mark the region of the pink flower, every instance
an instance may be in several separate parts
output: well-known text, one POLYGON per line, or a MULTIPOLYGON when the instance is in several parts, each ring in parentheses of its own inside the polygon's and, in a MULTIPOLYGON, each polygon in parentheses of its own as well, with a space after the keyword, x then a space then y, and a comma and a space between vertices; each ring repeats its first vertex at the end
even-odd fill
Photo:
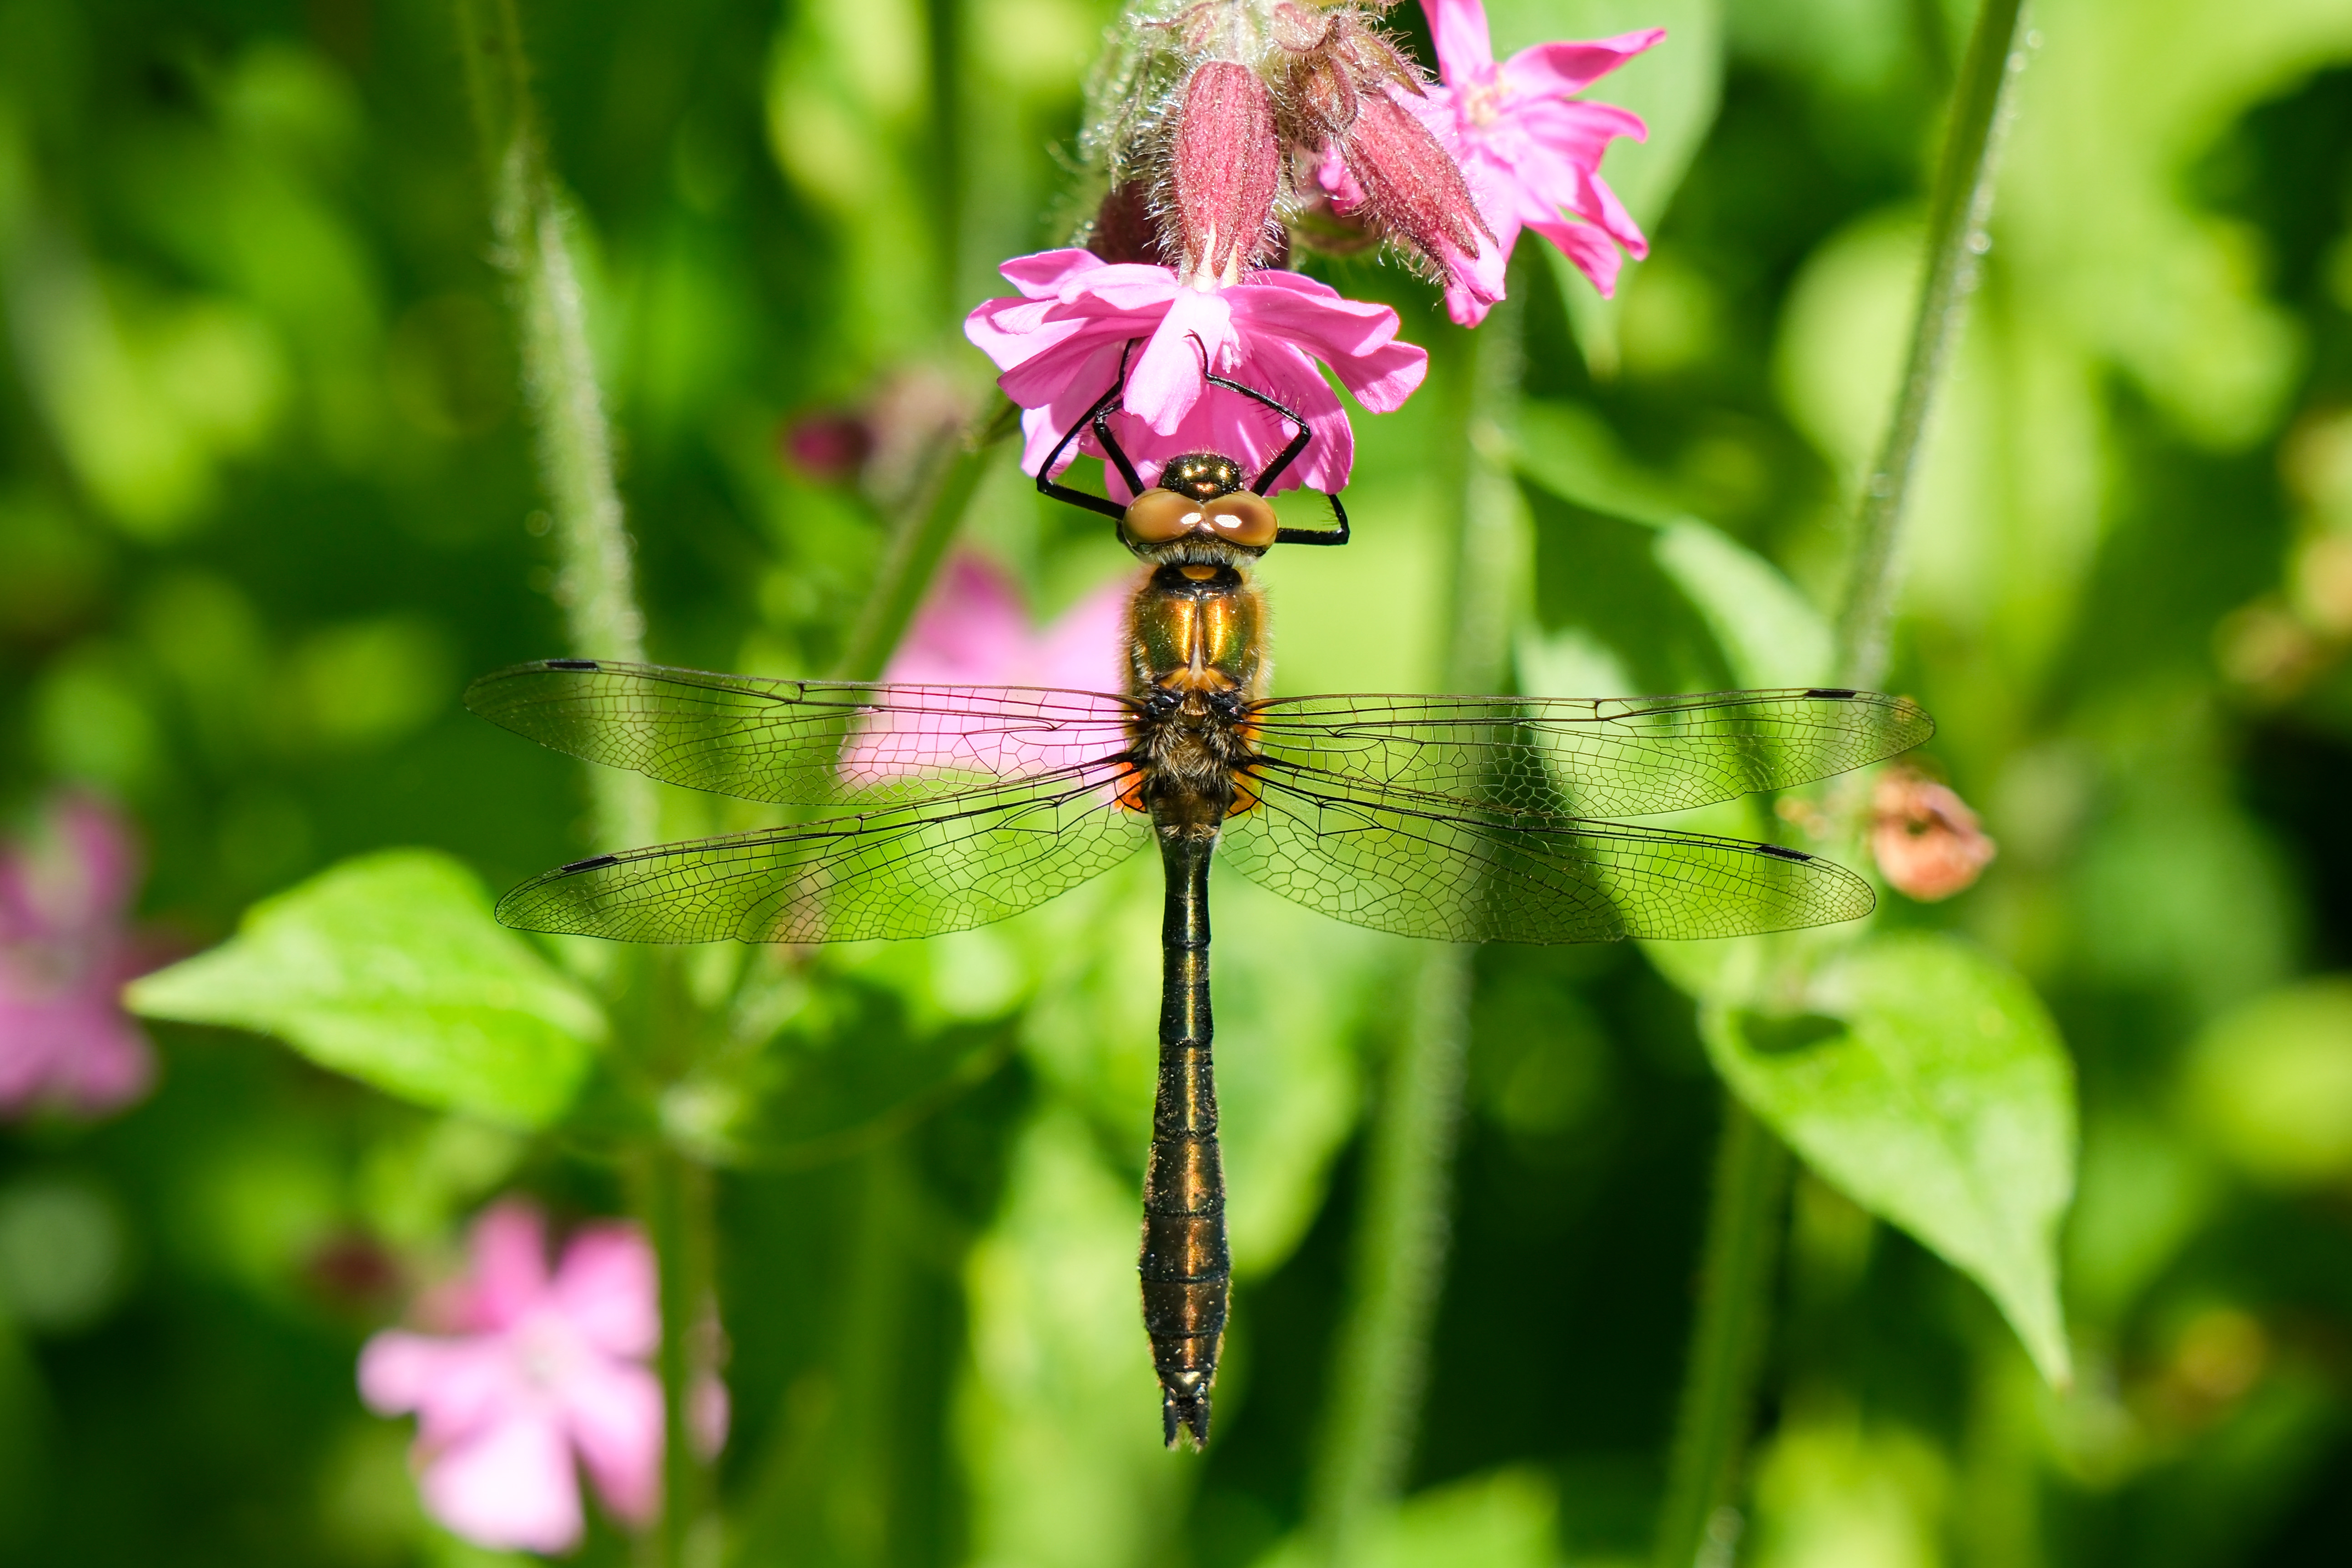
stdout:
POLYGON ((1647 128, 1639 116, 1612 106, 1579 100, 1574 95, 1664 37, 1664 29, 1649 29, 1594 42, 1554 42, 1534 46, 1498 64, 1494 60, 1483 0, 1421 0, 1434 34, 1443 82, 1418 97, 1391 86, 1390 98, 1422 120, 1460 163, 1495 239, 1496 249, 1448 265, 1447 306, 1455 322, 1475 325, 1502 293, 1502 270, 1523 226, 1549 238, 1606 296, 1612 293, 1620 267, 1619 245, 1637 259, 1647 254, 1646 239, 1597 170, 1609 142, 1619 136, 1645 140, 1647 128))
MULTIPOLYGON (((1352 436, 1345 412, 1317 367, 1326 363, 1366 408, 1383 413, 1400 406, 1426 374, 1425 351, 1395 340, 1399 318, 1388 307, 1349 301, 1323 284, 1289 271, 1259 268, 1229 287, 1188 288, 1165 266, 1108 263, 1086 250, 1064 249, 1013 259, 1001 269, 1022 297, 987 300, 966 319, 966 334, 1003 370, 998 384, 1026 410, 1024 468, 1034 475, 1057 441, 1118 378, 1122 354, 1133 342, 1123 406, 1109 416, 1113 433, 1149 485, 1167 458, 1189 452, 1216 451, 1255 473, 1289 442, 1292 428, 1270 411, 1237 393, 1207 385, 1203 368, 1269 395, 1306 419, 1315 437, 1275 489, 1304 485, 1328 492, 1344 489, 1352 463, 1352 436)), ((1114 498, 1132 499, 1114 468, 1105 477, 1114 498)), ((1103 456, 1090 433, 1073 447, 1103 456)))
MULTIPOLYGON (((543 1216, 527 1204, 509 1200, 487 1211, 473 1227, 470 1275, 427 1297, 424 1310, 447 1335, 386 1331, 370 1340, 358 1364, 361 1394, 381 1415, 418 1414, 415 1459, 426 1510, 454 1532, 484 1547, 553 1552, 576 1545, 583 1527, 574 1452, 613 1513, 634 1525, 649 1521, 658 1509, 663 1436, 662 1389, 648 1364, 660 1338, 653 1254, 635 1226, 615 1222, 584 1226, 572 1237, 552 1278, 549 1277, 543 1216)), ((724 1390, 714 1376, 696 1392, 698 1437, 715 1452, 727 1425, 724 1390)))
POLYGON ((0 849, 0 1110, 13 1115, 44 1104, 91 1115, 138 1100, 152 1082, 153 1060, 149 1042, 119 1005, 121 985, 146 969, 127 936, 123 919, 139 880, 138 859, 126 822, 111 809, 86 796, 66 796, 51 803, 39 837, 0 849))
POLYGON ((1033 631, 1013 584, 1001 570, 977 555, 960 552, 946 565, 883 676, 893 685, 1047 687, 1105 695, 1096 704, 1040 692, 1034 710, 981 723, 957 714, 953 699, 943 696, 937 710, 887 712, 868 723, 844 753, 840 773, 852 788, 887 788, 890 778, 918 773, 979 772, 999 776, 1032 776, 1099 759, 1125 708, 1113 695, 1125 688, 1120 652, 1131 584, 1122 578, 1086 596, 1044 631, 1033 631))

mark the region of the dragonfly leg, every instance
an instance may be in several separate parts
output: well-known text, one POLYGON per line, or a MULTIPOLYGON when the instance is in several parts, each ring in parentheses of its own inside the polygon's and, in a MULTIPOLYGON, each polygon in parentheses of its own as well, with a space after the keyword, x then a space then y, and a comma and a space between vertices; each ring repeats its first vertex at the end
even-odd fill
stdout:
POLYGON ((1142 488, 1129 459, 1108 435, 1108 416, 1123 396, 1129 360, 1138 340, 1131 340, 1123 347, 1118 373, 1111 386, 1065 432, 1035 475, 1036 489, 1047 497, 1123 521, 1128 509, 1120 503, 1057 482, 1052 476, 1063 452, 1091 426, 1131 488, 1139 493, 1142 488))
MULTIPOLYGON (((1313 431, 1307 420, 1279 401, 1259 390, 1209 372, 1203 358, 1203 378, 1208 384, 1232 390, 1260 404, 1297 427, 1297 434, 1255 479, 1250 489, 1263 496, 1301 454, 1312 439, 1313 431)), ((1276 542, 1343 546, 1349 539, 1348 517, 1337 493, 1326 493, 1339 523, 1336 530, 1279 529, 1276 542)))
POLYGON ((1163 931, 1164 979, 1154 1131, 1146 1175, 1139 1270, 1145 1321, 1163 1394, 1163 1431, 1167 1445, 1205 1446, 1210 1427, 1211 1396, 1228 1307, 1231 1274, 1211 1047, 1207 873, 1217 834, 1213 824, 1160 822, 1157 825, 1167 883, 1163 931))

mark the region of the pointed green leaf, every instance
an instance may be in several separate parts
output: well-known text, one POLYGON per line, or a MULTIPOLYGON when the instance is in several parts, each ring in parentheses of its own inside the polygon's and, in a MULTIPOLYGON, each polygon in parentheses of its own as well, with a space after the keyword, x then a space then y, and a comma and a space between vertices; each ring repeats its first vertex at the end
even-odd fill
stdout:
POLYGON ((1873 938, 1832 960, 1812 983, 1809 1015, 1772 1016, 1711 1002, 1701 1021, 1710 1056, 1733 1089, 1820 1173, 1866 1208, 1898 1225, 1984 1285, 2053 1384, 2072 1375, 2057 1289, 2056 1233, 2073 1193, 2076 1144, 2073 1069, 2048 1015, 2022 979, 1982 952, 1945 936, 1904 935, 1873 938))
POLYGON ((237 934, 223 945, 137 981, 124 993, 128 1006, 145 1016, 244 1028, 278 1037, 311 1060, 399 1097, 520 1127, 547 1126, 570 1105, 606 1031, 605 1018, 591 996, 491 919, 489 893, 465 867, 435 850, 394 849, 351 859, 248 910, 237 934))
POLYGON ((1738 681, 1749 689, 1804 686, 1827 678, 1831 661, 1831 633, 1826 620, 1776 565, 1709 525, 1685 519, 1662 529, 1654 548, 1657 560, 1706 621, 1738 681))

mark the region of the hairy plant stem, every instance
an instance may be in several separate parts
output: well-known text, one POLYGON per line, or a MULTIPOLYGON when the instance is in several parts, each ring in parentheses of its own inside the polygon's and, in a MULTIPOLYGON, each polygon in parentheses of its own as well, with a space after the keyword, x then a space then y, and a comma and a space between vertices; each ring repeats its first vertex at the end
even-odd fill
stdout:
MULTIPOLYGON (((1834 647, 1832 679, 1841 685, 1871 688, 1884 679, 1888 661, 1892 616, 1899 586, 1900 531, 1936 400, 1981 268, 2009 90, 2021 68, 2023 0, 1983 0, 1958 77, 1931 197, 1921 291, 1898 395, 1879 455, 1864 484, 1834 647)), ((1655 1568, 1723 1568, 1733 1561, 1739 1523, 1732 1510, 1749 1433, 1782 1226, 1790 1157, 1784 1147, 1727 1089, 1705 1244, 1700 1296, 1654 1559, 1655 1568)))
MULTIPOLYGON (((1335 1339, 1326 1413, 1309 1502, 1309 1522, 1323 1559, 1337 1567, 1364 1561, 1366 1540, 1398 1496, 1408 1470, 1426 1379, 1429 1341, 1450 1249, 1451 1170, 1457 1146, 1473 984, 1471 947, 1444 943, 1424 949, 1413 973, 1404 1028, 1387 1063, 1376 1100, 1346 1314, 1335 1339)), ((1526 574, 1527 522, 1498 432, 1510 419, 1520 374, 1521 316, 1516 299, 1497 308, 1476 332, 1458 335, 1447 450, 1458 465, 1449 488, 1456 498, 1451 614, 1444 668, 1446 690, 1493 690, 1507 669, 1507 639, 1526 574)))
MULTIPOLYGON (((644 659, 643 620, 634 580, 633 550, 614 472, 611 431, 593 359, 570 205, 548 162, 514 0, 456 0, 457 27, 488 180, 498 263, 509 278, 519 357, 560 560, 557 590, 575 654, 627 662, 644 659)), ((709 1297, 706 1253, 710 1199, 709 1176, 656 1130, 640 1138, 630 1157, 640 1218, 656 1253, 661 1323, 657 1366, 664 1395, 664 1509, 646 1544, 660 1568, 682 1564, 700 1499, 700 1466, 689 1436, 694 1334, 709 1297)), ((631 1058, 625 1067, 650 1101, 684 1069, 693 1030, 678 1027, 684 1001, 668 953, 625 953, 606 971, 605 989, 631 1058)), ((625 769, 591 768, 597 840, 606 849, 644 845, 658 837, 656 797, 651 781, 625 769)))
POLYGON ((2024 0, 1983 0, 1954 91, 1950 120, 1931 195, 1926 246, 1926 268, 1899 393, 1877 459, 1864 484, 1842 612, 1836 626, 1835 680, 1857 687, 1874 687, 1885 674, 1895 601, 1900 580, 1897 565, 1901 526, 1937 397, 1971 297, 1981 279, 2006 102, 2026 57, 2019 46, 2024 0))
POLYGON ((1790 1162, 1785 1147, 1727 1089, 1702 1258, 1699 1303, 1675 1437, 1655 1561, 1658 1568, 1690 1568, 1698 1562, 1720 1568, 1730 1563, 1739 1527, 1731 1506, 1750 1425, 1782 1226, 1782 1210, 1790 1162))

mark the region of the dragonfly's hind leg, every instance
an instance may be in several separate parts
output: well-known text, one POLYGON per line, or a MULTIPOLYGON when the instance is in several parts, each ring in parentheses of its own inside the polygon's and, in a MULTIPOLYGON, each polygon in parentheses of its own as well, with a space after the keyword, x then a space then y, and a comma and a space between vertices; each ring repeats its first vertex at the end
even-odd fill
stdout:
POLYGON ((1228 1307, 1231 1273, 1211 1049, 1207 869, 1217 835, 1213 826, 1158 823, 1168 886, 1163 931, 1164 980, 1154 1131, 1146 1178, 1139 1269, 1146 1324, 1163 1394, 1163 1429, 1167 1445, 1205 1446, 1211 1419, 1211 1395, 1228 1307))

